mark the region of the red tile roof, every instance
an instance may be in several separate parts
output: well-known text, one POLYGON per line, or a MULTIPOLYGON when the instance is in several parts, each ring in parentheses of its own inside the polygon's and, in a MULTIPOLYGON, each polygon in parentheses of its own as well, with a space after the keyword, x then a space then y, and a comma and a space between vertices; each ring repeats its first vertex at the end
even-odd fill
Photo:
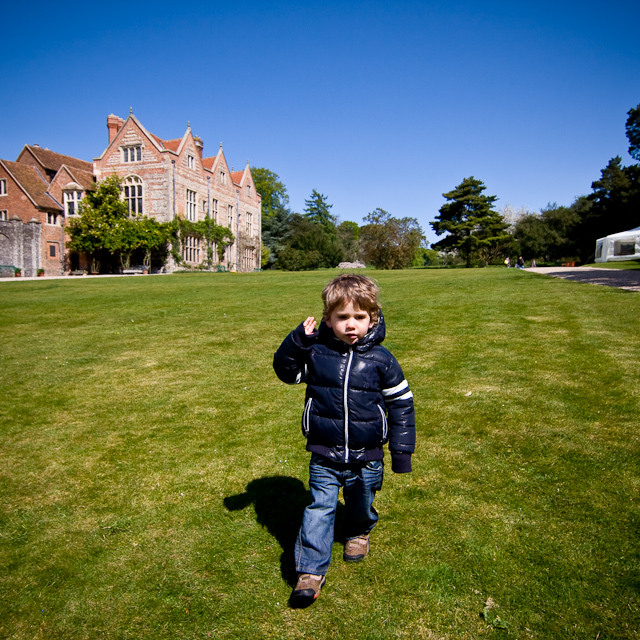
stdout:
POLYGON ((57 172, 63 164, 87 172, 92 173, 93 169, 93 163, 54 152, 48 149, 44 149, 38 146, 30 145, 25 146, 41 164, 47 170, 57 172))
POLYGON ((177 152, 178 149, 182 141, 182 138, 170 140, 165 140, 152 133, 150 134, 156 141, 162 149, 167 149, 172 151, 177 152))
POLYGON ((178 149, 182 141, 182 138, 178 139, 168 140, 164 141, 164 147, 175 152, 177 152, 178 149))
MULTIPOLYGON (((84 191, 93 191, 96 187, 96 182, 93 173, 69 167, 66 167, 67 170, 75 182, 76 182, 82 187, 84 191)), ((63 188, 66 185, 62 185, 63 188)))
POLYGON ((61 211, 62 207, 47 191, 49 184, 45 181, 34 167, 16 162, 1 161, 9 173, 39 207, 50 210, 56 210, 61 211))

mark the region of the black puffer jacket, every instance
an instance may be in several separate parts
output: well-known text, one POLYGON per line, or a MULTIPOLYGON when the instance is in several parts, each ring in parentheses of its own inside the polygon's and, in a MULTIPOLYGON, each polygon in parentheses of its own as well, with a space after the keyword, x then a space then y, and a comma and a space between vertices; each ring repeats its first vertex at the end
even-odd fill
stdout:
POLYGON ((411 457, 415 444, 415 420, 412 394, 398 362, 390 352, 380 345, 385 336, 384 318, 380 312, 379 321, 363 338, 353 345, 348 345, 335 337, 333 331, 323 322, 311 337, 306 335, 302 323, 287 336, 275 354, 273 366, 276 373, 283 382, 290 384, 307 383, 307 389, 302 425, 307 441, 307 449, 340 463, 348 463, 383 459, 382 445, 388 441, 392 459, 392 470, 399 473, 411 471, 411 457))

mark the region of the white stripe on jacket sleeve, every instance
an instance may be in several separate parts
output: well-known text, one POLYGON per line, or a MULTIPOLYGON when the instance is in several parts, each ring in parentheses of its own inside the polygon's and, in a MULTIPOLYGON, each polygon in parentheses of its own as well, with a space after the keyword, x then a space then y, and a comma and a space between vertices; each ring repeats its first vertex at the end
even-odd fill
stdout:
POLYGON ((408 388, 408 383, 405 378, 401 383, 391 388, 382 390, 382 395, 385 397, 395 394, 408 388))

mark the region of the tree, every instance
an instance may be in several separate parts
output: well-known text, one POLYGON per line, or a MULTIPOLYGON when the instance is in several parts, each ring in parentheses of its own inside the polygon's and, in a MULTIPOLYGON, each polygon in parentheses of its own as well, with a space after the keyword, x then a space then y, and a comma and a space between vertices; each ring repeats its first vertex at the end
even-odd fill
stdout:
POLYGON ((336 235, 336 226, 337 218, 329 212, 333 205, 327 203, 327 197, 313 189, 310 199, 305 200, 305 217, 312 222, 321 226, 328 233, 336 235))
POLYGON ((497 196, 489 196, 482 194, 486 187, 482 182, 472 176, 450 191, 442 195, 449 201, 441 207, 435 222, 430 223, 437 235, 450 234, 433 246, 443 249, 456 249, 466 261, 466 266, 470 268, 472 258, 481 247, 487 247, 508 240, 506 232, 507 225, 501 215, 492 209, 493 203, 497 200, 497 196))
POLYGON ((617 156, 610 160, 608 164, 601 172, 600 180, 592 182, 592 193, 587 197, 588 203, 581 203, 580 220, 577 230, 578 251, 583 261, 588 261, 594 255, 596 239, 610 234, 627 230, 638 226, 638 211, 640 211, 640 165, 621 166, 621 158, 617 156))
POLYGON ((275 266, 279 253, 287 246, 286 239, 290 234, 290 230, 292 213, 286 206, 279 205, 268 218, 263 218, 262 223, 262 241, 269 251, 269 258, 266 266, 271 267, 275 266))
POLYGON ((277 265, 281 268, 296 270, 290 265, 303 264, 301 268, 310 269, 321 267, 331 268, 337 266, 342 259, 342 252, 338 243, 336 234, 327 232, 323 226, 311 221, 308 217, 297 214, 291 214, 289 224, 289 229, 284 239, 285 247, 279 251, 277 265), (292 249, 303 254, 307 253, 312 257, 307 260, 302 258, 288 250, 292 249), (282 252, 287 249, 286 258, 281 259, 282 252))
POLYGON ((580 216, 576 208, 559 206, 555 203, 550 203, 537 214, 529 214, 518 220, 514 228, 514 237, 518 243, 520 254, 526 259, 541 259, 545 261, 559 261, 564 258, 575 257, 577 252, 576 229, 580 221, 580 216))
POLYGON ((367 224, 360 229, 360 242, 361 250, 366 261, 380 269, 398 269, 410 267, 418 248, 424 240, 423 232, 416 219, 407 217, 400 219, 392 217, 390 213, 380 208, 376 208, 373 212, 369 213, 364 219, 367 224))
POLYGON ((518 219, 513 230, 514 237, 518 244, 518 248, 517 252, 527 260, 535 259, 542 260, 547 260, 548 252, 548 236, 546 227, 540 214, 530 213, 518 219))
POLYGON ((360 256, 359 240, 360 234, 360 228, 357 223, 350 221, 343 221, 336 227, 338 243, 342 253, 342 259, 346 261, 353 262, 357 261, 360 256))
POLYGON ((288 205, 289 199, 285 185, 281 181, 277 174, 265 168, 259 167, 251 167, 251 172, 257 192, 262 196, 261 204, 262 218, 263 222, 271 218, 279 209, 284 208, 288 205))
POLYGON ((629 141, 629 147, 628 152, 635 160, 640 161, 640 103, 636 107, 631 109, 627 112, 628 118, 626 122, 626 134, 629 141))
POLYGON ((261 249, 261 268, 264 269, 269 265, 270 255, 270 251, 268 247, 263 243, 262 242, 261 249))
POLYGON ((127 203, 121 199, 121 180, 115 175, 107 178, 99 183, 95 191, 88 191, 79 206, 79 216, 70 220, 67 226, 67 232, 70 238, 66 245, 70 250, 79 253, 87 253, 92 255, 101 250, 106 250, 112 253, 118 248, 117 234, 118 235, 117 223, 126 220, 129 214, 127 203))

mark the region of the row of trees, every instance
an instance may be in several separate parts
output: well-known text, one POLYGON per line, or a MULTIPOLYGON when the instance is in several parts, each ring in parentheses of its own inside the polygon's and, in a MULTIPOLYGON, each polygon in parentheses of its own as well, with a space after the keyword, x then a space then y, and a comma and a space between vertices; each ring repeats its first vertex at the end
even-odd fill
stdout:
MULTIPOLYGON (((584 262, 592 260, 596 238, 638 226, 640 211, 640 165, 623 166, 619 156, 612 159, 602 171, 600 179, 592 183, 592 193, 578 198, 568 207, 550 204, 537 214, 524 210, 515 214, 505 208, 501 214, 493 208, 497 197, 484 194, 485 185, 473 175, 442 196, 447 200, 431 225, 438 236, 445 236, 429 250, 426 246, 424 234, 417 220, 411 217, 397 218, 379 207, 364 217, 362 226, 350 221, 339 222, 326 196, 313 189, 302 214, 290 210, 287 190, 277 174, 265 168, 251 167, 257 191, 262 195, 262 266, 293 270, 333 267, 344 261, 362 261, 381 269, 395 269, 443 260, 442 255, 460 257, 468 267, 475 263, 486 264, 502 260, 505 255, 516 255, 548 262, 574 258, 584 262)), ((226 247, 235 241, 230 229, 218 225, 210 218, 195 223, 180 219, 165 223, 142 216, 130 216, 127 205, 121 198, 121 183, 114 175, 101 182, 96 191, 87 193, 80 207, 80 216, 69 223, 69 250, 109 259, 119 259, 122 267, 126 269, 134 258, 149 268, 154 257, 163 263, 170 251, 178 264, 181 260, 180 244, 186 236, 200 238, 206 249, 205 265, 213 265, 215 256, 221 263, 226 247)), ((639 105, 629 111, 626 126, 630 155, 640 162, 640 109, 639 105)))
POLYGON ((289 207, 289 200, 286 188, 277 174, 265 168, 251 167, 257 191, 262 194, 263 266, 292 270, 302 270, 336 266, 341 262, 355 262, 360 260, 379 268, 396 269, 411 266, 418 248, 424 243, 424 234, 415 218, 395 218, 389 213, 379 208, 367 215, 362 226, 352 221, 340 221, 331 211, 333 205, 329 204, 327 197, 314 189, 309 199, 305 200, 305 206, 302 214, 293 212, 289 207))
MULTIPOLYGON (((549 262, 576 259, 584 263, 593 261, 596 240, 607 235, 636 227, 640 222, 640 164, 623 167, 621 157, 615 156, 602 171, 600 179, 593 182, 591 194, 579 197, 568 207, 549 204, 538 213, 523 211, 509 217, 491 209, 496 197, 483 195, 484 185, 473 177, 467 178, 453 190, 443 195, 448 201, 440 210, 432 226, 438 235, 449 234, 437 243, 433 247, 446 251, 456 251, 469 267, 474 259, 484 263, 494 262, 506 255, 522 255, 525 260, 533 259, 549 262)), ((640 104, 629 111, 626 127, 630 155, 636 160, 640 160, 640 104)))
MULTIPOLYGON (((596 239, 607 235, 637 227, 640 223, 640 164, 623 167, 621 158, 617 155, 602 169, 600 179, 592 182, 592 192, 586 196, 580 196, 568 207, 550 204, 538 214, 527 213, 516 220, 512 230, 514 239, 526 259, 539 258, 548 261, 557 261, 569 256, 574 256, 584 263, 593 260, 596 239)), ((629 143, 629 154, 640 163, 640 104, 629 110, 626 125, 626 133, 629 143)))

